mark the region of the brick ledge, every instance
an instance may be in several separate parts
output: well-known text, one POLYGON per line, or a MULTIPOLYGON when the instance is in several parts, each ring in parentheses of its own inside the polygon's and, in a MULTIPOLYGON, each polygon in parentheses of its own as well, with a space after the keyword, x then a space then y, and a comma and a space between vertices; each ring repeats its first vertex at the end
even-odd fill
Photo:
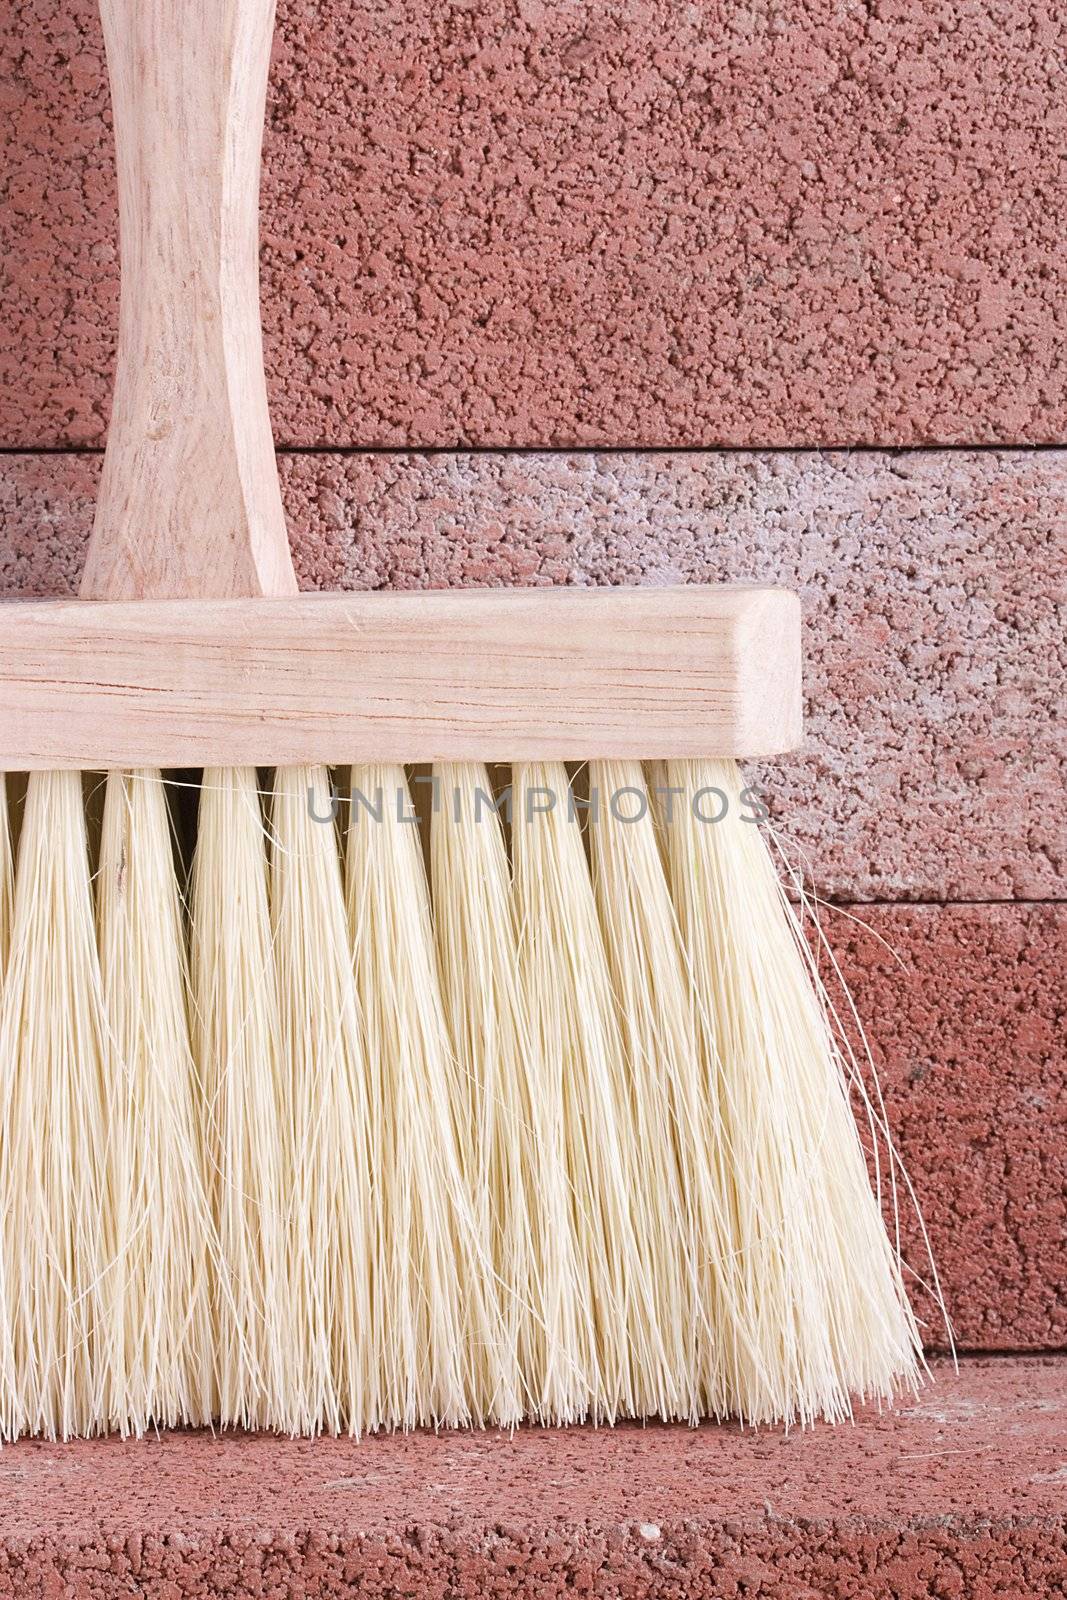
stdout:
POLYGON ((855 1426, 743 1435, 736 1427, 527 1430, 512 1438, 494 1433, 315 1441, 176 1433, 145 1442, 21 1443, 0 1453, 0 1596, 234 1595, 549 1596, 567 1589, 602 1596, 818 1596, 1017 1596, 1062 1593, 1067 1577, 1067 1356, 965 1361, 958 1375, 942 1363, 921 1396, 886 1414, 862 1413, 855 1426))

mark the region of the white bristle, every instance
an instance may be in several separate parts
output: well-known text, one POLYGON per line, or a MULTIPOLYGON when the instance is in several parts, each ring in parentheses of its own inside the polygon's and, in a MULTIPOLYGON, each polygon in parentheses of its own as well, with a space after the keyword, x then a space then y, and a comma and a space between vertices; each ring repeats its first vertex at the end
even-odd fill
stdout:
POLYGON ((443 996, 465 1097, 466 1118, 459 1142, 482 1236, 488 1238, 506 1326, 508 1349, 519 1361, 515 1382, 531 1415, 548 1422, 570 1421, 584 1415, 595 1380, 584 1368, 587 1353, 579 1335, 583 1314, 575 1257, 558 1085, 553 1090, 531 1045, 519 975, 511 884, 503 834, 488 773, 480 763, 443 763, 434 768, 439 802, 430 829, 434 923, 443 996))
MULTIPOLYGON (((0 1440, 16 1437, 21 1427, 21 1408, 19 1404, 11 1326, 8 1311, 10 1302, 7 1284, 6 1257, 6 1240, 0 1231, 0 1440)), ((14 867, 6 777, 0 773, 0 985, 6 972, 12 929, 14 894, 14 867)), ((0 1173, 4 1157, 0 1150, 0 1173)), ((4 1092, 0 1087, 0 1102, 4 1092)))
POLYGON ((676 1409, 675 1386, 659 1319, 651 1257, 656 1241, 642 1232, 644 1220, 634 1159, 639 1134, 634 1125, 624 1050, 618 1027, 607 960, 580 830, 571 811, 568 777, 562 764, 546 763, 515 767, 512 839, 520 939, 519 966, 529 1018, 533 1052, 562 1139, 569 1184, 580 1324, 579 1366, 587 1375, 587 1410, 593 1416, 670 1414, 676 1409))
POLYGON ((102 1341, 108 1386, 106 1400, 110 1425, 119 1431, 141 1433, 153 1423, 208 1423, 215 1411, 208 1265, 214 1242, 204 1180, 199 1098, 190 1043, 185 942, 166 800, 159 772, 113 772, 107 778, 97 886, 100 961, 108 1027, 106 1045, 108 1243, 113 1262, 102 1286, 107 1312, 102 1341))
POLYGON ((657 762, 647 778, 634 761, 596 761, 589 768, 586 827, 562 764, 522 764, 512 774, 512 877, 485 767, 442 762, 429 841, 433 899, 404 769, 386 764, 354 768, 343 869, 325 770, 301 766, 277 772, 267 830, 254 770, 204 772, 193 874, 190 973, 163 780, 158 772, 111 773, 106 783, 95 919, 82 782, 77 773, 32 774, 27 784, 13 893, 6 793, 0 790, 0 1300, 0 1436, 66 1436, 215 1421, 308 1434, 441 1424, 736 1415, 749 1424, 848 1416, 853 1395, 881 1400, 919 1382, 922 1344, 881 1214, 881 1172, 894 1187, 900 1167, 767 846, 732 762, 657 762), (873 1189, 849 1096, 864 1110, 877 1167, 873 1189))
POLYGON ((80 775, 74 772, 47 772, 30 776, 20 841, 11 948, 0 1016, 0 1204, 9 1349, 0 1358, 6 1368, 3 1427, 9 1438, 21 1428, 51 1438, 96 1433, 107 1423, 101 1343, 107 1292, 106 1202, 112 1156, 104 1083, 104 1021, 80 775))
POLYGON ((0 772, 0 980, 6 968, 11 939, 14 903, 14 863, 6 775, 0 772))
POLYGON ((743 1313, 727 1355, 729 1408, 750 1423, 849 1415, 852 1395, 886 1397, 917 1379, 918 1334, 870 1182, 849 1099, 846 1073, 800 932, 759 826, 745 818, 740 772, 730 762, 671 762, 666 773, 672 817, 664 827, 673 892, 694 987, 694 1015, 708 1082, 718 1088, 719 1169, 729 1178, 729 1214, 734 1244, 722 1263, 729 1276, 728 1303, 743 1313))
POLYGON ((320 768, 298 767, 276 772, 271 815, 271 909, 279 981, 285 1113, 278 1133, 286 1149, 288 1275, 293 1304, 292 1365, 299 1378, 298 1408, 293 1422, 300 1432, 364 1432, 388 1420, 373 1343, 376 1271, 372 1200, 379 1173, 374 1168, 367 1072, 349 947, 340 856, 327 772, 320 768))
POLYGON ((517 1419, 520 1399, 509 1387, 512 1364, 501 1347, 504 1336, 489 1260, 489 1242, 479 1237, 477 1216, 466 1186, 458 1143, 463 1131, 465 1100, 449 1045, 435 963, 424 862, 409 792, 403 768, 384 764, 353 767, 347 854, 347 899, 357 989, 365 1030, 376 1188, 373 1241, 376 1263, 376 1290, 371 1337, 381 1363, 382 1404, 386 1419, 395 1425, 517 1419))
POLYGON ((292 1370, 292 1344, 286 1260, 283 1128, 291 1114, 281 1055, 281 1023, 269 908, 265 838, 255 770, 230 768, 204 771, 193 874, 192 915, 193 1038, 203 1092, 207 1181, 222 1256, 214 1304, 220 1421, 290 1430, 298 1425, 301 1383, 292 1370))
POLYGON ((736 1321, 736 1310, 725 1303, 723 1260, 732 1243, 724 1216, 726 1176, 720 1167, 721 1141, 716 1135, 714 1103, 696 1047, 687 970, 656 833, 653 810, 641 766, 638 762, 600 761, 589 764, 589 792, 596 805, 589 834, 595 888, 626 1054, 635 1140, 633 1158, 638 1216, 651 1241, 649 1256, 661 1326, 676 1387, 674 1411, 693 1420, 702 1415, 724 1416, 728 1411, 723 1354, 723 1330, 736 1321))

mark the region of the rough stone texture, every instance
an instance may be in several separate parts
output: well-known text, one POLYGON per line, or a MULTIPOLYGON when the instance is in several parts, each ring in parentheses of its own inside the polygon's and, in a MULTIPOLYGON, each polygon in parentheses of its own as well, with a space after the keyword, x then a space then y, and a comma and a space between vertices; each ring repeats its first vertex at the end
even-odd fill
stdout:
MULTIPOLYGON (((297 565, 305 587, 415 587, 475 584, 774 580, 801 588, 806 606, 807 748, 803 755, 767 765, 760 778, 795 850, 807 862, 822 893, 845 898, 979 899, 1046 898, 1064 895, 1067 838, 1062 809, 1062 689, 1067 662, 1062 604, 1067 532, 1067 452, 822 453, 283 455, 282 474, 297 565)), ((91 518, 98 462, 90 457, 0 458, 0 593, 68 593, 75 587, 91 518)))
MULTIPOLYGON (((1063 12, 1046 0, 786 0, 711 0, 689 7, 662 0, 281 0, 262 189, 265 322, 275 422, 281 439, 304 444, 842 444, 1061 441, 1067 428, 1067 190, 1063 12)), ((12 0, 0 32, 0 81, 5 171, 0 242, 0 440, 17 445, 101 440, 106 411, 117 285, 112 164, 96 0, 12 0)))
POLYGON ((618 1429, 401 1436, 353 1442, 172 1434, 139 1443, 18 1444, 0 1459, 0 1596, 152 1597, 368 1596, 373 1600, 580 1595, 665 1600, 810 1600, 830 1595, 879 1600, 1022 1600, 1063 1595, 1067 1574, 1067 1362, 1015 1361, 937 1369, 935 1384, 891 1414, 862 1413, 855 1426, 752 1435, 730 1427, 618 1429))
MULTIPOLYGON (((985 1350, 1052 1349, 1067 1345, 1067 993, 1067 906, 870 906, 825 910, 821 921, 865 1027, 894 1139, 921 1206, 958 1346, 985 1350)), ((943 1316, 926 1289, 931 1273, 915 1207, 901 1183, 898 1208, 905 1256, 917 1276, 908 1282, 928 1345, 945 1343, 943 1316)), ((885 1212, 892 1227, 892 1206, 887 1189, 885 1212)))

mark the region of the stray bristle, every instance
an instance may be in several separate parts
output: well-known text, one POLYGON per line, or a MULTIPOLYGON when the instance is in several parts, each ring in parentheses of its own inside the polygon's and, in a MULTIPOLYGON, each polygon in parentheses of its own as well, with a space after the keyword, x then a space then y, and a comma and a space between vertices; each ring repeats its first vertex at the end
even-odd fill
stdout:
POLYGON ((849 1099, 846 1073, 802 944, 802 936, 759 826, 744 811, 741 776, 733 762, 668 763, 666 797, 673 814, 665 827, 672 887, 691 975, 695 1022, 704 1072, 717 1097, 715 1164, 723 1177, 733 1247, 723 1256, 727 1304, 741 1316, 727 1330, 727 1392, 730 1409, 750 1423, 850 1415, 851 1396, 890 1398, 901 1384, 915 1384, 922 1348, 868 1174, 849 1099))
POLYGON ((203 1089, 208 1186, 221 1257, 214 1301, 220 1421, 292 1430, 297 1424, 296 1390, 291 1371, 292 1340, 289 1311, 282 1130, 291 1116, 281 1059, 281 1024, 269 909, 265 837, 255 770, 231 768, 204 771, 193 869, 192 918, 193 1037, 203 1089))
POLYGON ((291 1361, 297 1386, 293 1424, 301 1433, 349 1431, 358 1434, 388 1421, 373 1341, 375 1283, 372 1196, 376 1181, 365 1061, 348 938, 341 864, 328 775, 322 768, 300 767, 276 772, 271 813, 270 895, 281 1009, 280 1053, 285 1107, 279 1132, 285 1147, 287 1274, 293 1308, 291 1361))
POLYGON ((115 772, 107 779, 97 885, 100 962, 107 1021, 105 1085, 110 1139, 106 1195, 111 1266, 102 1286, 107 1312, 100 1345, 107 1378, 107 1423, 119 1431, 141 1433, 154 1423, 207 1423, 215 1413, 209 1271, 213 1234, 204 1183, 199 1094, 190 1043, 185 945, 166 798, 159 772, 115 772))
POLYGON ((384 1412, 395 1426, 518 1419, 522 1405, 509 1384, 513 1364, 501 1347, 504 1333, 489 1262, 489 1241, 481 1239, 458 1145, 462 1124, 456 1065, 450 1049, 436 970, 425 868, 405 773, 395 765, 353 767, 347 843, 347 901, 358 997, 365 1028, 376 1194, 373 1234, 377 1281, 372 1339, 380 1361, 384 1412))
POLYGON ((3 1427, 9 1438, 21 1429, 50 1438, 97 1432, 103 1423, 101 1340, 108 1309, 106 1199, 112 1150, 105 1087, 104 1013, 89 874, 81 779, 77 772, 33 773, 29 779, 20 843, 11 948, 0 1017, 0 1202, 9 1351, 0 1353, 6 1369, 3 1427))
POLYGON ((673 1413, 674 1385, 656 1301, 651 1256, 657 1243, 644 1232, 632 1105, 607 962, 588 866, 564 766, 546 763, 516 766, 512 832, 519 931, 519 968, 526 1002, 534 1058, 563 1148, 573 1236, 577 1348, 572 1360, 585 1377, 584 1412, 599 1419, 673 1413))

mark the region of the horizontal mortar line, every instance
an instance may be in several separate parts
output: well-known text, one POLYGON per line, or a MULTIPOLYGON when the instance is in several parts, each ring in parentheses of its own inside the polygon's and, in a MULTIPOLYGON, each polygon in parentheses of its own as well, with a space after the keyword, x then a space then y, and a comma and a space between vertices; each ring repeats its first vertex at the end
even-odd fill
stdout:
POLYGON ((53 444, 39 445, 17 445, 1 444, 0 449, 0 456, 16 456, 20 455, 41 456, 89 456, 104 455, 103 447, 94 445, 57 445, 53 444))
MULTIPOLYGON (((1067 450, 1067 441, 1030 443, 815 444, 623 444, 593 443, 571 444, 420 444, 384 445, 275 443, 277 455, 385 456, 507 455, 512 456, 563 455, 870 455, 897 456, 951 454, 1041 454, 1067 450)), ((101 456, 105 447, 95 444, 26 444, 0 444, 0 456, 43 455, 101 456)))
POLYGON ((1053 452, 1067 449, 1067 444, 1055 443, 1027 444, 934 444, 908 445, 848 444, 639 444, 582 443, 578 444, 487 445, 477 444, 423 445, 310 445, 276 444, 279 455, 400 455, 409 454, 442 455, 623 455, 735 455, 768 454, 810 455, 841 454, 902 455, 957 453, 1053 452))
POLYGON ((1034 907, 1067 905, 1067 897, 1059 896, 1035 897, 988 897, 948 898, 926 897, 913 898, 897 897, 858 899, 846 895, 822 894, 819 898, 819 903, 826 906, 843 909, 871 907, 923 908, 1012 907, 1034 907))
MULTIPOLYGON (((985 1349, 979 1346, 957 1347, 955 1354, 961 1364, 974 1361, 993 1362, 1009 1362, 1029 1358, 1036 1359, 1067 1358, 1067 1346, 1038 1346, 1007 1349, 985 1349)), ((924 1349, 928 1358, 945 1359, 952 1355, 947 1346, 932 1345, 924 1349)))

